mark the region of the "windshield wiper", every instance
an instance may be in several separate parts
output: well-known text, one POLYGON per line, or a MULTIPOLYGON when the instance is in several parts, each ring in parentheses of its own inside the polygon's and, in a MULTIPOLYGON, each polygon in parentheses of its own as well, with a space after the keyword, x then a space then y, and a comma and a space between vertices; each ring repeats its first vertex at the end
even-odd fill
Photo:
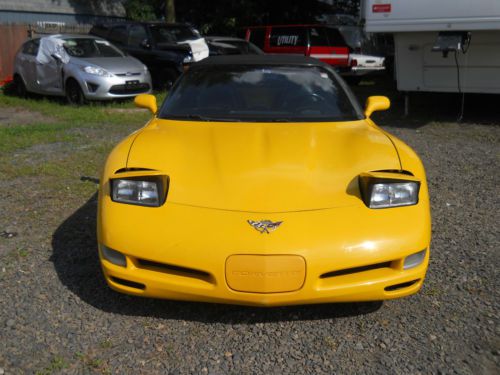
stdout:
POLYGON ((293 121, 289 118, 273 118, 275 119, 271 119, 270 122, 289 122, 293 121))

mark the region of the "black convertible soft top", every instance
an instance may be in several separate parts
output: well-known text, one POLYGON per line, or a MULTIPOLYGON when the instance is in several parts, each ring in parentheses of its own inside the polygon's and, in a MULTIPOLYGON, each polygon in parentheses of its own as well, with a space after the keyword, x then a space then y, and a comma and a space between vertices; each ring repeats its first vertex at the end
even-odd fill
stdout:
POLYGON ((218 65, 285 65, 308 66, 316 66, 331 69, 331 66, 317 59, 304 56, 276 54, 266 54, 264 55, 229 55, 213 56, 202 60, 193 64, 193 66, 218 65))

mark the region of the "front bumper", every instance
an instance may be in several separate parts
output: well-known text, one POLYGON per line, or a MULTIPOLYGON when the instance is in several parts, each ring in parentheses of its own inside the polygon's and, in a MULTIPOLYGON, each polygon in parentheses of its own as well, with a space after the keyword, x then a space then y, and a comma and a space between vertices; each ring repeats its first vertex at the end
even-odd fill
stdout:
POLYGON ((196 301, 263 306, 382 300, 402 297, 415 293, 421 288, 429 262, 430 220, 428 206, 422 205, 383 210, 371 210, 363 206, 355 206, 313 211, 276 214, 262 214, 216 210, 168 203, 158 209, 114 203, 106 196, 100 196, 98 221, 98 236, 102 269, 109 286, 117 291, 138 296, 196 301), (249 262, 248 267, 227 269, 229 260, 235 256, 239 257, 302 258, 304 263, 302 282, 293 281, 295 286, 288 291, 278 292, 277 281, 279 277, 296 277, 295 269, 276 269, 273 262, 260 262, 257 269, 249 262), (261 220, 284 221, 277 230, 269 234, 261 234, 249 225, 246 220, 261 220), (102 256, 103 245, 126 255, 127 267, 122 267, 111 263, 102 256), (422 264, 407 270, 403 269, 404 257, 427 248, 422 264), (246 278, 242 283, 234 282, 234 277, 246 278), (244 285, 242 292, 236 285, 244 285))
POLYGON ((351 69, 346 71, 342 73, 342 76, 355 77, 369 75, 379 75, 384 73, 385 69, 385 67, 364 67, 358 66, 356 67, 352 67, 351 69))
POLYGON ((90 100, 108 100, 134 97, 139 94, 146 94, 151 93, 152 87, 150 72, 146 72, 131 76, 118 76, 114 75, 110 77, 102 77, 82 72, 77 78, 86 98, 90 100))

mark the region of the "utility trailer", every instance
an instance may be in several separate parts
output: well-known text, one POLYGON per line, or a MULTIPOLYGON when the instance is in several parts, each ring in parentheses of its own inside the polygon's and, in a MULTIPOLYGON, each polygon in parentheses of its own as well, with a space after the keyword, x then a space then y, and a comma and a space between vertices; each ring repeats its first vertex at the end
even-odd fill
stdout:
POLYGON ((500 93, 500 0, 362 0, 361 14, 364 19, 366 31, 372 33, 393 33, 395 46, 395 74, 398 90, 409 92, 416 91, 435 92, 484 93, 500 93))

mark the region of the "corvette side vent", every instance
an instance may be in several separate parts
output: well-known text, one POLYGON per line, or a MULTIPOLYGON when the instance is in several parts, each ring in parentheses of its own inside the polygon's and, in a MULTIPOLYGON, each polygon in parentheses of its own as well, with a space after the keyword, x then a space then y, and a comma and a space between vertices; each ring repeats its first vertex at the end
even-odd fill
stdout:
POLYGON ((321 279, 352 274, 354 274, 366 271, 377 269, 386 268, 390 268, 391 264, 391 262, 382 262, 384 263, 380 263, 364 266, 351 268, 334 271, 322 274, 320 277, 321 279))
POLYGON ((212 276, 208 273, 204 271, 189 268, 157 262, 149 260, 141 259, 137 259, 138 268, 154 271, 161 272, 168 274, 193 278, 204 281, 210 283, 214 283, 212 276))

